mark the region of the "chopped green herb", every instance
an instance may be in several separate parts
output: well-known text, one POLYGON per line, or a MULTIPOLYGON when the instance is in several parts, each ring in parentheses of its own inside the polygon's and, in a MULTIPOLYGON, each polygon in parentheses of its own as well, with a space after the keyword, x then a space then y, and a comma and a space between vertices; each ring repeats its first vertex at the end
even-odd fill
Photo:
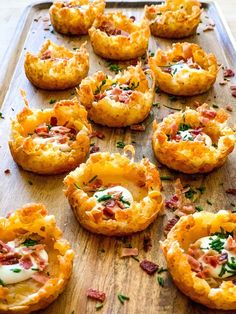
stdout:
POLYGON ((106 83, 106 80, 103 80, 100 85, 99 85, 95 91, 94 95, 96 95, 100 93, 102 88, 106 83))
POLYGON ((235 204, 234 203, 230 203, 231 206, 234 207, 235 207, 235 204))
POLYGON ((120 294, 118 294, 118 298, 121 303, 124 304, 124 301, 131 299, 127 296, 120 294))
POLYGON ((222 251, 224 247, 225 241, 221 240, 223 239, 217 238, 216 239, 212 239, 212 240, 209 244, 210 248, 220 253, 222 252, 220 251, 222 251))
POLYGON ((163 13, 159 12, 155 15, 163 15, 161 14, 163 13))
POLYGON ((108 194, 106 194, 102 196, 97 199, 98 202, 100 202, 108 200, 112 198, 112 195, 108 194))
POLYGON ((206 189, 206 187, 202 186, 201 186, 198 188, 195 189, 199 191, 201 195, 204 194, 204 193, 206 189))
POLYGON ((190 187, 188 191, 186 192, 185 193, 185 197, 192 200, 194 196, 197 192, 192 188, 190 187))
POLYGON ((120 199, 121 202, 127 205, 128 205, 128 208, 130 206, 130 202, 124 199, 124 196, 121 196, 120 199))
POLYGON ((215 143, 213 143, 212 146, 216 148, 218 148, 218 145, 215 143))
POLYGON ((158 87, 156 87, 155 92, 155 93, 159 93, 160 92, 160 88, 158 87))
POLYGON ((1 119, 5 119, 1 111, 0 113, 0 117, 1 119))
POLYGON ((131 258, 132 258, 138 262, 140 262, 140 261, 137 256, 131 256, 131 258))
POLYGON ((192 127, 188 124, 182 123, 179 125, 179 131, 185 131, 191 128, 192 127))
POLYGON ((219 277, 221 277, 225 274, 226 270, 226 265, 224 264, 222 264, 221 272, 219 273, 219 277))
POLYGON ((35 271, 39 271, 39 268, 31 268, 31 270, 35 271))
POLYGON ((215 104, 213 104, 212 107, 215 108, 219 108, 219 106, 215 104))
POLYGON ((110 71, 115 72, 113 73, 118 74, 122 69, 119 65, 111 63, 109 63, 108 66, 110 71))
POLYGON ((96 179, 97 177, 97 175, 94 176, 87 182, 90 183, 96 179))
POLYGON ((17 273, 21 272, 21 269, 18 268, 14 268, 9 270, 13 271, 11 272, 17 273))
POLYGON ((28 179, 28 184, 31 185, 33 185, 33 182, 29 180, 28 179))
POLYGON ((49 130, 50 131, 52 127, 52 125, 48 124, 47 126, 49 130))
POLYGON ((56 101, 56 99, 50 99, 49 102, 49 104, 54 104, 56 101))
POLYGON ((155 107, 160 108, 160 103, 158 101, 157 103, 153 103, 152 106, 155 107))
POLYGON ((168 271, 168 269, 161 267, 160 267, 157 272, 158 274, 159 272, 159 274, 163 272, 168 271))
POLYGON ((81 189, 75 182, 74 184, 77 189, 81 189))
POLYGON ((150 52, 149 55, 150 57, 154 57, 155 53, 154 52, 150 52))
POLYGON ((0 279, 0 285, 5 286, 6 286, 6 285, 2 279, 0 279))
POLYGON ((165 176, 160 176, 160 179, 163 180, 173 180, 173 177, 169 176, 167 176, 163 175, 165 176))
POLYGON ((165 107, 173 110, 180 111, 182 110, 180 108, 176 108, 163 104, 164 108, 165 107))
POLYGON ((157 275, 157 280, 159 285, 162 287, 164 287, 164 279, 162 277, 158 276, 157 275))
POLYGON ((178 99, 178 97, 174 95, 169 95, 168 97, 170 101, 177 101, 178 99))
POLYGON ((207 204, 212 205, 212 202, 211 201, 207 199, 207 204))
POLYGON ((96 311, 98 311, 102 308, 104 304, 102 303, 98 304, 97 303, 95 307, 96 311))
POLYGON ((204 210, 203 207, 199 206, 195 206, 195 209, 199 212, 204 210))
POLYGON ((80 49, 77 47, 73 47, 73 51, 74 50, 80 49))
POLYGON ((30 239, 26 239, 23 243, 23 245, 27 246, 25 247, 36 246, 34 245, 38 244, 39 241, 35 240, 28 238, 30 239))
POLYGON ((119 141, 116 143, 116 147, 119 148, 124 148, 126 144, 122 141, 119 141))
POLYGON ((54 34, 55 34, 54 30, 51 30, 51 33, 54 34))

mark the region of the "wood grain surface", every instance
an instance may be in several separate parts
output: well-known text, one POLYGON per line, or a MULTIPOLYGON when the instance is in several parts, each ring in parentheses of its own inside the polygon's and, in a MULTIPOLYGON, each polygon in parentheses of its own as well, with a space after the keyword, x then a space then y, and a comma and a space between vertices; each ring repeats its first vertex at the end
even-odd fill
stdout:
MULTIPOLYGON (((210 310, 193 302, 178 291, 167 272, 161 274, 164 280, 164 287, 160 287, 157 282, 157 276, 148 276, 140 267, 138 262, 131 258, 120 258, 120 249, 130 244, 139 249, 139 260, 147 259, 165 267, 165 262, 158 242, 164 238, 163 227, 173 214, 168 211, 157 219, 147 230, 138 234, 124 238, 110 238, 91 234, 80 227, 75 218, 63 193, 63 182, 64 175, 54 176, 39 176, 22 170, 13 162, 7 145, 10 128, 10 120, 23 108, 23 102, 20 96, 19 89, 25 89, 31 108, 43 108, 50 107, 50 99, 66 99, 74 97, 74 90, 69 90, 62 92, 50 92, 39 90, 32 86, 26 78, 23 69, 24 56, 26 50, 37 52, 44 41, 49 38, 57 43, 73 48, 80 46, 87 39, 90 56, 90 74, 102 69, 109 73, 108 62, 94 55, 87 36, 78 38, 59 35, 49 26, 49 30, 44 30, 46 23, 42 21, 48 17, 49 4, 41 4, 28 9, 21 21, 21 25, 18 29, 18 40, 13 47, 14 53, 10 61, 7 71, 1 84, 0 101, 5 98, 2 110, 4 118, 0 122, 1 135, 0 152, 1 167, 0 200, 1 216, 29 202, 41 202, 45 204, 50 214, 54 214, 60 227, 64 233, 64 237, 69 240, 76 253, 73 274, 69 284, 63 294, 51 305, 46 309, 37 313, 46 314, 73 314, 96 313, 95 302, 86 298, 86 292, 88 288, 98 289, 106 293, 107 299, 100 313, 157 314, 218 313, 236 313, 236 311, 223 312, 210 310), (152 249, 146 254, 143 249, 143 240, 146 235, 152 236, 152 249), (117 297, 119 293, 129 296, 130 300, 121 305, 117 297), (4 174, 4 169, 10 169, 11 174, 4 174)), ((123 141, 127 144, 133 143, 136 150, 136 159, 140 160, 142 156, 146 156, 159 167, 161 175, 169 175, 174 178, 180 177, 184 184, 189 184, 194 187, 206 186, 206 191, 197 201, 205 210, 214 211, 221 209, 233 210, 231 203, 236 203, 234 197, 226 194, 225 190, 236 186, 236 156, 233 152, 223 167, 207 175, 185 175, 170 171, 156 162, 152 151, 150 139, 153 119, 160 120, 175 109, 181 109, 187 106, 193 107, 194 101, 213 103, 224 108, 227 104, 236 105, 235 99, 231 96, 229 87, 233 80, 225 86, 220 86, 218 82, 222 81, 223 71, 220 69, 217 81, 210 91, 200 96, 185 98, 181 97, 176 101, 172 101, 165 93, 156 94, 156 101, 161 104, 160 108, 153 107, 151 114, 145 121, 146 131, 140 133, 128 130, 130 128, 118 129, 104 128, 94 125, 94 129, 103 131, 105 135, 105 140, 91 140, 99 145, 101 151, 122 152, 116 145, 117 141, 123 141), (214 205, 206 204, 209 199, 214 205), (165 106, 175 108, 170 109, 165 106)), ((219 63, 232 68, 236 68, 236 56, 225 32, 224 26, 216 13, 214 6, 205 5, 205 11, 197 35, 188 38, 189 42, 197 43, 207 51, 216 54, 219 63), (203 28, 209 23, 209 16, 216 24, 215 31, 203 32, 203 28)), ((170 47, 172 41, 151 37, 149 49, 152 53, 158 47, 165 48, 170 47)), ((119 4, 119 10, 125 11, 127 15, 134 15, 139 19, 143 14, 143 8, 135 9, 130 3, 124 8, 119 4)), ((173 191, 173 181, 163 181, 163 193, 167 199, 173 191)), ((230 119, 230 125, 236 122, 234 111, 230 119)))

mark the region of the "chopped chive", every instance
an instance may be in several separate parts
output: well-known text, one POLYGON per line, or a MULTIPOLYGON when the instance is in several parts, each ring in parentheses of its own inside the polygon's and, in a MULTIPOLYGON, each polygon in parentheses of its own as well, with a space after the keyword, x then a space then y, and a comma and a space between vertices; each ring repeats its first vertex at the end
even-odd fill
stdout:
POLYGON ((101 84, 97 87, 94 93, 94 95, 98 95, 101 91, 102 87, 106 84, 106 80, 102 80, 101 84))
POLYGON ((178 100, 177 96, 173 95, 169 95, 168 97, 170 101, 177 101, 178 100))
POLYGON ((159 272, 159 274, 163 272, 168 271, 168 269, 161 267, 160 267, 157 272, 158 274, 159 272))
POLYGON ((18 268, 14 268, 9 270, 13 271, 11 272, 17 273, 21 272, 21 269, 18 268))
POLYGON ((138 262, 139 262, 141 261, 137 258, 139 257, 133 256, 130 257, 132 258, 138 262))
POLYGON ((219 106, 215 104, 213 104, 212 107, 215 108, 219 108, 219 106))
POLYGON ((234 207, 235 207, 235 204, 234 203, 230 203, 231 206, 234 207))
POLYGON ((98 311, 102 308, 104 304, 102 303, 98 304, 97 303, 95 307, 96 311, 98 311))
POLYGON ((198 188, 195 189, 199 191, 201 195, 204 194, 204 193, 206 189, 206 187, 202 186, 201 186, 198 188))
POLYGON ((104 195, 98 198, 97 201, 100 202, 108 200, 112 198, 112 195, 108 194, 107 194, 105 195, 104 195))
POLYGON ((39 271, 39 268, 31 268, 31 270, 35 271, 39 271))
POLYGON ((81 189, 75 182, 74 185, 77 189, 81 189))
POLYGON ((116 147, 119 148, 124 148, 126 144, 122 141, 119 141, 116 143, 116 147))
POLYGON ((192 200, 194 196, 197 192, 192 188, 190 187, 188 191, 186 192, 185 193, 185 197, 192 200))
POLYGON ((124 301, 131 299, 127 296, 120 294, 118 294, 118 298, 121 303, 124 304, 124 301))
POLYGON ((157 275, 157 280, 159 285, 162 287, 164 287, 164 279, 162 277, 158 276, 157 275))
POLYGON ((39 241, 35 240, 28 238, 30 239, 26 239, 23 243, 23 245, 27 246, 25 247, 36 246, 34 245, 38 244, 39 241))
POLYGON ((165 175, 167 176, 164 175, 159 177, 161 178, 159 179, 164 180, 173 180, 173 177, 169 176, 165 175))
POLYGON ((185 131, 191 128, 192 127, 188 124, 184 123, 180 123, 179 127, 179 131, 185 131))
POLYGON ((158 87, 156 87, 155 92, 155 93, 159 93, 160 92, 160 88, 158 87))
POLYGON ((181 109, 180 108, 176 108, 166 105, 163 104, 163 106, 169 109, 176 110, 177 111, 181 111, 181 109))
POLYGON ((6 286, 6 285, 2 279, 0 279, 0 285, 5 286, 6 286))
POLYGON ((150 57, 154 57, 155 53, 154 52, 150 52, 149 55, 150 57))
POLYGON ((0 113, 0 117, 1 119, 5 119, 1 111, 0 113))
POLYGON ((96 179, 97 177, 97 175, 94 176, 87 182, 90 183, 96 179))
POLYGON ((33 185, 33 182, 29 180, 28 179, 28 184, 31 185, 33 185))
POLYGON ((49 102, 49 104, 54 104, 56 101, 56 99, 50 99, 49 102))
POLYGON ((160 108, 160 103, 158 101, 157 103, 153 103, 152 106, 155 107, 160 108))
POLYGON ((119 65, 111 63, 108 63, 109 70, 115 73, 116 74, 118 74, 122 69, 119 65))
POLYGON ((207 204, 212 205, 212 202, 211 201, 207 199, 207 204))
POLYGON ((195 206, 195 209, 199 212, 204 210, 203 207, 199 206, 195 206))

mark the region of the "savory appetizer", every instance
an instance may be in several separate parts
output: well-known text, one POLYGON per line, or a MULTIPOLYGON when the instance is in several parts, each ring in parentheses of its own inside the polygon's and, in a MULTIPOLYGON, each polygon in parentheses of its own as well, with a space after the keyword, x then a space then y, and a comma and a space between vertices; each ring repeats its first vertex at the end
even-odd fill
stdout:
POLYGON ((87 34, 89 29, 97 16, 104 13, 105 6, 105 0, 78 0, 60 1, 56 0, 50 8, 49 13, 51 22, 56 31, 63 34, 72 35, 83 35, 87 34))
POLYGON ((185 294, 193 300, 213 309, 232 310, 236 310, 236 287, 235 283, 236 267, 236 243, 235 239, 236 215, 224 210, 222 210, 215 214, 208 212, 202 212, 182 217, 168 234, 167 239, 161 244, 167 263, 168 269, 177 287, 185 294))
POLYGON ((78 220, 82 226, 92 232, 112 236, 119 236, 131 234, 145 229, 153 222, 163 205, 163 200, 160 192, 161 184, 158 171, 154 165, 146 158, 139 162, 134 162, 134 148, 129 145, 125 147, 125 152, 130 152, 132 156, 131 161, 127 156, 116 153, 102 152, 104 153, 95 153, 90 156, 86 163, 81 165, 64 179, 64 183, 66 186, 65 194, 78 220))
POLYGON ((12 127, 11 138, 9 145, 12 156, 16 163, 26 170, 41 174, 57 174, 72 170, 82 162, 83 162, 89 150, 90 144, 89 134, 91 133, 91 127, 87 120, 87 113, 83 106, 79 104, 76 98, 69 100, 63 100, 56 103, 53 108, 41 110, 37 109, 30 109, 27 100, 25 100, 25 106, 22 111, 18 114, 16 119, 12 121, 12 127))
POLYGON ((128 17, 121 12, 115 12, 102 15, 97 17, 94 22, 92 26, 89 30, 89 34, 92 45, 95 53, 103 58, 119 60, 128 60, 137 58, 145 54, 147 48, 150 35, 150 31, 148 23, 146 19, 142 19, 141 22, 137 23, 134 17, 128 17))
POLYGON ((156 36, 166 38, 182 38, 187 37, 194 34, 200 22, 201 9, 200 8, 200 2, 197 0, 166 0, 164 4, 159 4, 155 5, 145 6, 145 16, 149 21, 150 25, 151 33, 156 36))
POLYGON ((81 104, 85 106, 88 111, 88 115, 90 119, 99 124, 111 127, 123 127, 142 122, 148 115, 152 106, 154 94, 155 82, 153 73, 149 70, 143 71, 140 65, 128 67, 123 73, 120 73, 114 77, 108 76, 104 73, 100 71, 94 74, 90 77, 85 78, 81 83, 78 92, 81 104), (149 82, 146 76, 148 73, 152 78, 152 86, 149 88, 149 82))
POLYGON ((24 66, 26 76, 32 84, 39 88, 49 90, 62 90, 75 87, 79 84, 84 77, 86 77, 89 69, 89 55, 85 47, 86 43, 82 44, 81 47, 73 51, 68 49, 63 46, 59 46, 48 39, 43 45, 37 55, 27 52, 26 54, 24 66))
POLYGON ((62 239, 62 232, 56 225, 55 217, 47 214, 45 207, 41 204, 28 204, 8 215, 7 218, 0 217, 0 313, 28 313, 44 308, 54 301, 64 289, 71 275, 73 263, 74 253, 71 249, 69 243, 64 239, 62 239))
POLYGON ((234 131, 226 125, 228 114, 221 108, 217 113, 213 108, 209 108, 207 104, 204 104, 195 110, 187 108, 184 112, 183 111, 168 115, 159 125, 155 120, 153 126, 153 132, 152 141, 153 149, 157 159, 162 163, 170 168, 189 174, 198 173, 205 173, 210 171, 223 165, 226 160, 228 155, 233 151, 235 142, 234 131))
POLYGON ((149 58, 149 65, 155 75, 156 84, 164 92, 175 95, 190 96, 203 93, 209 90, 213 85, 217 77, 218 67, 216 57, 212 54, 208 54, 197 45, 185 42, 183 43, 177 43, 172 45, 172 49, 165 51, 157 49, 155 56, 149 58))

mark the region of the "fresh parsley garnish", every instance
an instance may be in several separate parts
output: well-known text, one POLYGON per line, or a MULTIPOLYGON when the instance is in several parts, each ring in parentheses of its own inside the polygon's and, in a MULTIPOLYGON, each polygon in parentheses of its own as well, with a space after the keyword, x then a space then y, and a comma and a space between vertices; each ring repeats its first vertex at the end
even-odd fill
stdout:
POLYGON ((122 69, 119 65, 111 63, 109 63, 108 66, 110 71, 115 72, 113 73, 118 74, 122 69))
POLYGON ((23 245, 25 245, 27 247, 33 246, 37 245, 39 241, 35 240, 28 238, 30 239, 26 239, 23 243, 23 245))
POLYGON ((179 125, 179 131, 185 131, 190 129, 192 127, 188 124, 182 123, 179 125))
POLYGON ((122 141, 119 141, 116 143, 116 147, 119 148, 124 148, 126 144, 122 141))
POLYGON ((97 303, 95 307, 96 311, 98 311, 102 308, 104 304, 102 303, 98 304, 97 303))
POLYGON ((0 119, 5 119, 1 111, 0 114, 0 119))
POLYGON ((124 302, 129 300, 130 298, 127 296, 120 294, 118 294, 118 298, 121 303, 124 304, 124 302))

